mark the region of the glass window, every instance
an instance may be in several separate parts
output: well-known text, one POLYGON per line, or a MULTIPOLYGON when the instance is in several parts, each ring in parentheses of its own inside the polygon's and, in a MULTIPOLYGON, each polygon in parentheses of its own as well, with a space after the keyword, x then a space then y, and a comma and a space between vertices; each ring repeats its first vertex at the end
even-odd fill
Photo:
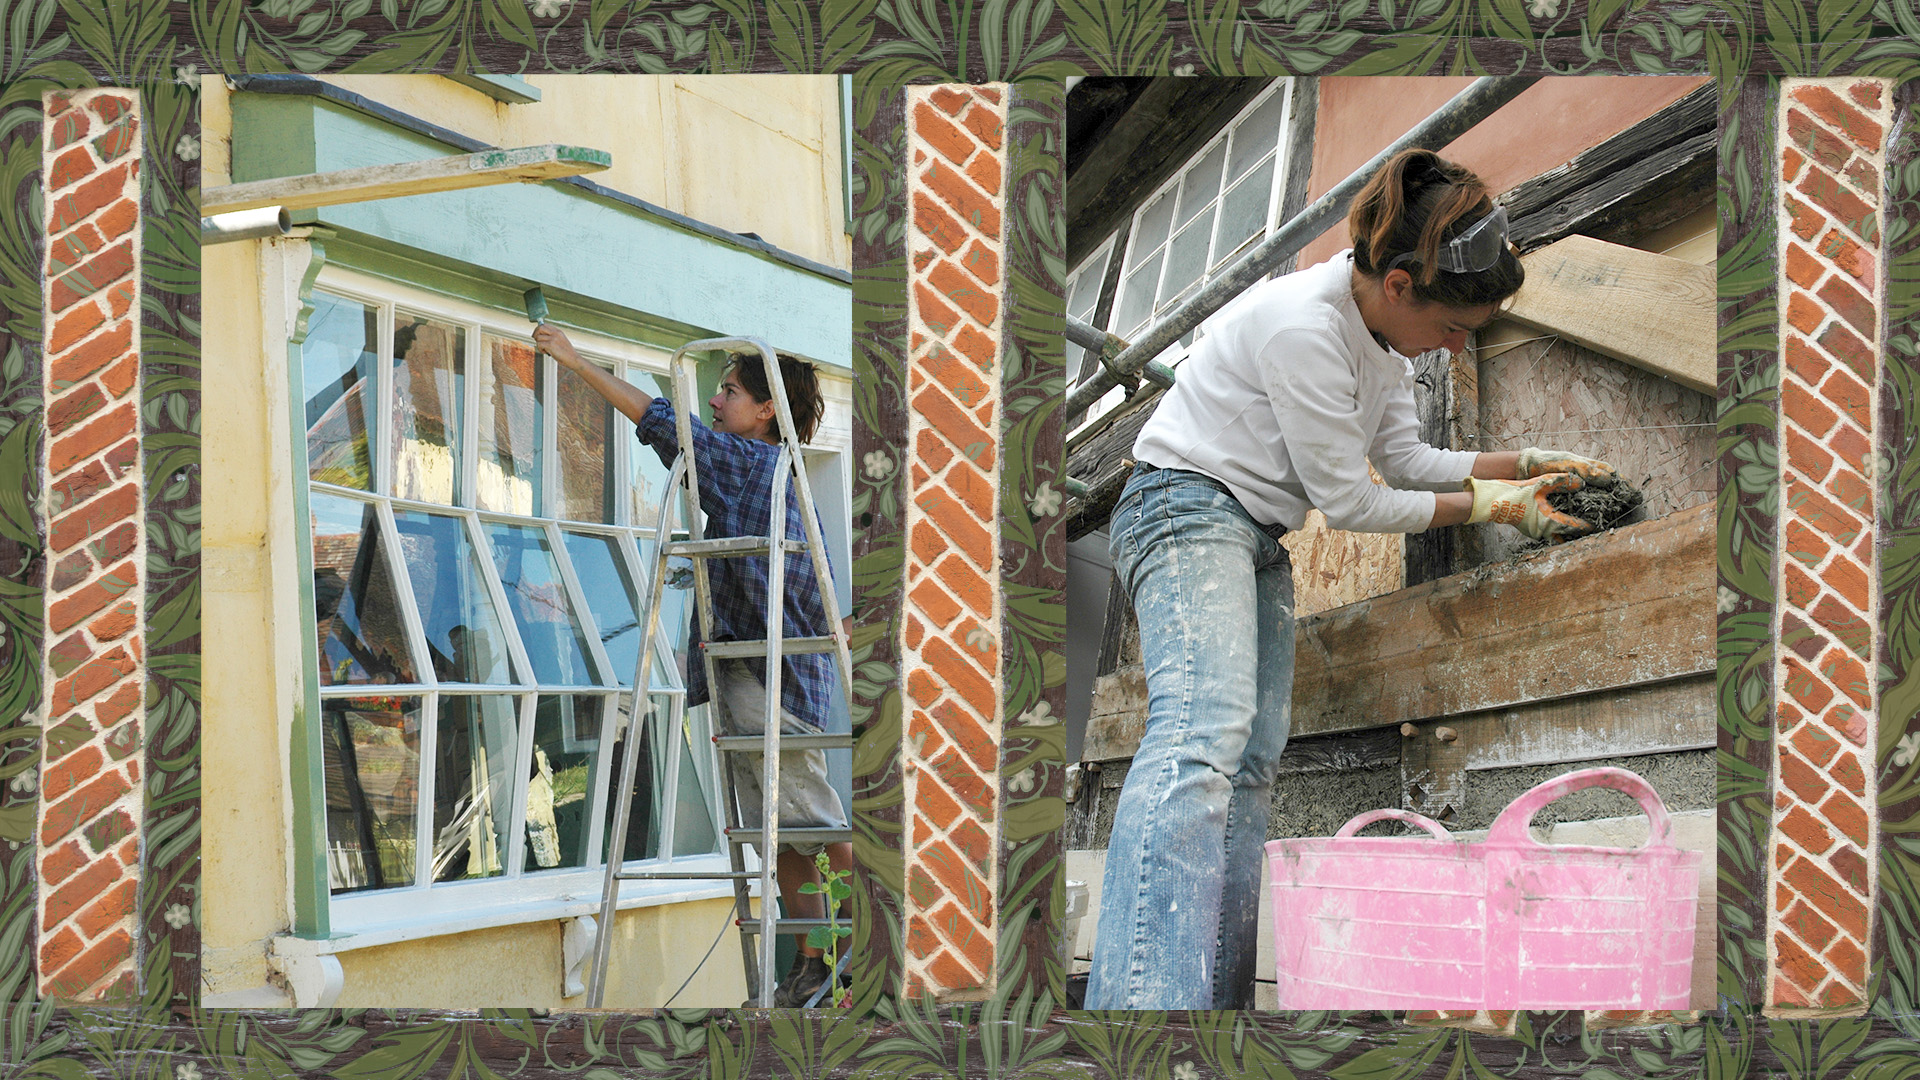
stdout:
POLYGON ((405 886, 413 882, 419 768, 421 699, 417 697, 346 697, 323 699, 321 724, 326 787, 327 851, 330 887, 337 892, 405 886))
POLYGON ((316 491, 310 497, 317 632, 320 645, 319 671, 322 685, 418 683, 406 637, 375 505, 316 491))
POLYGON ((615 482, 614 463, 616 459, 614 410, 579 374, 556 365, 558 394, 558 439, 560 480, 560 504, 553 515, 575 521, 613 522, 615 482))
POLYGON ((498 876, 504 872, 512 810, 514 761, 517 744, 517 698, 491 695, 478 696, 441 694, 436 737, 432 860, 430 881, 441 882, 498 876))
POLYGON ((478 426, 479 466, 477 500, 480 509, 526 515, 540 513, 542 480, 539 447, 542 399, 539 390, 539 359, 530 340, 520 341, 489 335, 482 337, 485 355, 482 363, 478 426))
POLYGON ((503 628, 485 584, 476 554, 460 517, 397 509, 394 515, 400 548, 411 580, 436 680, 458 683, 506 683, 512 680, 503 628))
POLYGON ((589 663, 589 649, 542 527, 491 522, 482 525, 508 601, 535 677, 542 684, 585 685, 597 682, 589 663))
POLYGON ((303 351, 303 379, 310 478, 316 481, 365 490, 372 489, 371 439, 367 420, 379 412, 369 406, 377 356, 378 311, 373 307, 316 290, 303 351))
POLYGON ((404 313, 396 313, 394 336, 394 494, 401 497, 440 503, 454 503, 460 498, 461 450, 458 424, 464 392, 465 329, 404 313))

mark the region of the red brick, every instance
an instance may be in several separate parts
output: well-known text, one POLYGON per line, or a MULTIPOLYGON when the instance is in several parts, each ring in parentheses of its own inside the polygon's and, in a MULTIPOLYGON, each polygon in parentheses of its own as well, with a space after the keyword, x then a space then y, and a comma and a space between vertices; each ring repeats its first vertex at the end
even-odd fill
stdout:
POLYGON ((1828 651, 1821 659, 1819 669, 1827 678, 1863 708, 1871 706, 1871 691, 1866 670, 1858 659, 1842 648, 1836 647, 1828 651))
POLYGON ((46 415, 47 430, 55 435, 64 433, 108 405, 107 398, 97 385, 86 384, 61 396, 48 407, 46 415))
POLYGON ((1856 330, 1871 341, 1877 339, 1878 317, 1872 300, 1855 287, 1839 277, 1829 279, 1820 289, 1818 294, 1833 310, 1856 330))
POLYGON ((961 172, 951 167, 941 167, 937 161, 930 164, 924 175, 924 183, 957 212, 961 220, 983 235, 990 237, 1000 236, 1000 211, 965 178, 961 172))
POLYGON ((110 238, 130 234, 139 220, 139 211, 137 203, 131 199, 123 198, 109 207, 96 218, 96 224, 103 235, 110 238))
POLYGON ((1789 981, 1784 974, 1775 976, 1772 1001, 1774 1005, 1790 1008, 1811 1006, 1811 999, 1789 981))
POLYGON ((70 841, 45 856, 40 862, 40 873, 43 886, 56 886, 88 863, 89 858, 77 841, 70 841))
POLYGON ((995 714, 996 699, 992 685, 971 664, 940 637, 930 635, 922 651, 922 656, 936 673, 980 716, 989 717, 995 714))
POLYGON ((1859 519, 1799 478, 1789 477, 1787 484, 1785 506, 1809 525, 1834 538, 1842 545, 1850 545, 1860 534, 1863 527, 1859 519))
POLYGON ((943 335, 960 322, 959 313, 944 303, 939 297, 938 293, 924 282, 916 282, 913 287, 921 321, 936 333, 943 335))
POLYGON ((1814 725, 1809 725, 1793 736, 1791 742, 1794 749, 1817 766, 1824 767, 1840 749, 1831 734, 1814 725))
POLYGON ((1789 280, 1802 288, 1811 289, 1827 271, 1827 267, 1799 244, 1788 243, 1783 268, 1789 280))
POLYGON ((1866 656, 1871 640, 1871 628, 1865 620, 1830 595, 1822 600, 1810 613, 1817 622, 1857 656, 1866 656))
POLYGON ((958 261, 970 273, 988 286, 996 285, 1000 277, 998 257, 979 241, 975 239, 964 256, 958 261))
POLYGON ((1856 145, 1870 152, 1880 149, 1884 131, 1880 124, 1870 119, 1825 86, 1815 84, 1802 86, 1794 92, 1793 97, 1829 126, 1838 129, 1856 145))
POLYGON ((94 620, 88 627, 88 632, 96 642, 103 644, 117 640, 131 631, 135 625, 135 610, 131 602, 123 602, 104 615, 94 620))
POLYGON ((1838 791, 1820 807, 1821 811, 1848 839, 1863 847, 1868 843, 1870 827, 1867 816, 1857 801, 1838 791))
POLYGON ((981 930, 979 924, 962 904, 949 899, 934 915, 932 920, 936 931, 962 953, 979 971, 991 971, 992 942, 981 930))
POLYGON ((962 806, 949 795, 937 784, 921 782, 915 785, 915 805, 920 815, 932 821, 937 829, 946 829, 962 818, 964 811, 962 806))
POLYGON ((1839 171, 1852 155, 1853 151, 1846 141, 1816 124, 1810 116, 1797 109, 1789 109, 1787 117, 1788 134, 1797 145, 1804 149, 1820 164, 1831 171, 1839 171))
MULTIPOLYGON (((931 379, 944 388, 964 407, 971 407, 986 398, 989 389, 981 374, 958 354, 942 345, 938 345, 919 365, 931 379)), ((990 464, 982 463, 980 467, 991 468, 990 464)))
POLYGON ((1882 105, 1881 84, 1871 80, 1862 80, 1849 86, 1849 96, 1863 108, 1877 111, 1882 105))
POLYGON ((1804 155, 1790 147, 1783 150, 1781 180, 1783 184, 1790 184, 1798 175, 1806 160, 1804 155))
POLYGON ((1827 587, 1834 589, 1839 595, 1857 608, 1863 610, 1868 607, 1870 598, 1869 584, 1865 575, 1858 567, 1848 562, 1837 561, 1822 575, 1827 587))
POLYGON ((950 261, 943 260, 935 265, 927 277, 928 283, 938 290, 947 301, 958 306, 982 326, 989 328, 997 324, 999 312, 999 297, 968 276, 950 261))
POLYGON ((1786 461, 1791 468, 1803 473, 1817 482, 1825 479, 1832 466, 1833 458, 1819 444, 1808 438, 1796 428, 1788 427, 1785 432, 1787 449, 1786 461))
POLYGON ((1863 159, 1856 159, 1844 169, 1844 174, 1863 194, 1877 202, 1880 195, 1880 176, 1875 167, 1869 162, 1863 159))
POLYGON ((968 111, 961 119, 966 128, 989 149, 997 150, 1001 147, 1004 131, 1004 122, 998 111, 987 107, 976 106, 968 111))
POLYGON ((919 861, 930 869, 936 880, 942 884, 947 897, 971 910, 985 913, 991 910, 993 896, 982 879, 969 870, 957 853, 944 843, 936 841, 921 852, 919 861))
POLYGON ((994 442, 992 437, 951 401, 945 394, 933 389, 927 389, 914 398, 913 403, 915 410, 957 450, 980 468, 991 468, 995 459, 994 442))
MULTIPOLYGON (((914 217, 914 226, 947 253, 953 253, 968 238, 964 228, 946 209, 923 192, 917 191, 913 193, 914 217)), ((916 258, 916 270, 923 267, 922 258, 931 258, 931 253, 924 252, 916 258)))
POLYGON ((980 153, 965 168, 966 176, 978 187, 989 196, 998 195, 1001 188, 1004 165, 1002 159, 991 153, 980 153))
POLYGON ((923 429, 916 438, 914 450, 916 460, 927 465, 930 469, 936 472, 945 468, 954 456, 953 452, 935 431, 923 429))
POLYGON ((1831 554, 1833 546, 1799 520, 1789 519, 1786 525, 1784 554, 1809 567, 1817 567, 1831 554))
POLYGON ((971 325, 963 325, 954 339, 954 348, 969 359, 982 371, 989 372, 995 368, 995 347, 992 339, 971 325))
POLYGON ((907 943, 907 953, 908 957, 921 958, 930 955, 939 945, 939 940, 924 917, 916 915, 909 920, 907 943))
POLYGON ((48 514, 57 515, 70 508, 79 506, 107 487, 112 480, 100 462, 91 462, 79 470, 68 473, 53 485, 49 494, 48 514))
POLYGON ((63 677, 92 655, 92 646, 86 639, 85 634, 76 632, 60 642, 48 651, 48 658, 55 677, 63 677))
POLYGON ((1797 806, 1777 823, 1780 831, 1793 840, 1805 851, 1814 855, 1822 855, 1834 845, 1834 839, 1827 827, 1804 809, 1797 806))
POLYGON ((974 470, 956 468, 950 471, 947 477, 948 485, 969 509, 978 520, 991 521, 995 518, 994 496, 991 485, 984 475, 974 470))
POLYGON ((132 327, 130 322, 123 322, 56 359, 49 369, 50 386, 57 392, 90 376, 113 361, 127 355, 131 342, 132 327))
POLYGON ((1794 333, 1784 334, 1782 356, 1789 372, 1810 386, 1817 386, 1832 366, 1832 360, 1818 351, 1803 337, 1794 333))
POLYGON ((64 114, 48 127, 46 148, 50 151, 66 146, 84 137, 90 129, 90 122, 87 114, 80 111, 71 111, 64 114))
POLYGON ((1000 761, 998 744, 985 729, 981 722, 948 700, 932 709, 931 717, 939 728, 982 773, 991 774, 998 770, 1000 761))
MULTIPOLYGON (((914 133, 954 165, 962 165, 978 150, 975 142, 962 130, 937 112, 925 101, 914 107, 914 133)), ((937 162, 929 165, 929 170, 938 170, 937 162)))
POLYGON ((46 971, 55 970, 66 965, 83 952, 85 943, 72 928, 63 926, 41 945, 39 970, 46 971))
POLYGON ((127 98, 109 93, 94 96, 88 103, 88 107, 105 123, 112 123, 120 117, 131 112, 131 103, 127 98))
POLYGON ((1877 243, 1878 235, 1877 214, 1872 207, 1829 175, 1811 168, 1796 188, 1815 205, 1824 210, 1844 227, 1869 243, 1877 243))
POLYGON ((1811 240, 1824 225, 1824 217, 1819 212, 1788 195, 1784 198, 1790 217, 1790 230, 1804 240, 1811 240))
POLYGON ((946 627, 960 614, 961 608, 938 585, 932 578, 926 578, 909 593, 910 598, 936 627, 946 627))
POLYGON ((84 146, 77 146, 60 154, 47 169, 46 180, 46 190, 50 192, 65 188, 85 178, 95 170, 95 163, 92 156, 84 146))
POLYGON ((1825 312, 1806 294, 1794 290, 1788 299, 1787 317, 1789 324, 1802 333, 1810 336, 1826 318, 1825 312))
POLYGON ((982 984, 981 978, 968 971, 949 951, 943 949, 927 964, 926 973, 942 991, 970 990, 979 988, 982 984))
POLYGON ((1816 950, 1824 950, 1838 932, 1836 928, 1816 912, 1804 900, 1797 900, 1790 911, 1782 918, 1785 925, 1798 937, 1816 950))
POLYGON ((1843 363, 1862 380, 1874 379, 1876 359, 1872 347, 1848 330, 1842 322, 1835 320, 1818 337, 1818 344, 1836 359, 1843 363))
POLYGON ((1849 940, 1843 938, 1827 951, 1826 957, 1837 980, 1831 983, 1821 992, 1820 999, 1823 1006, 1830 1008, 1861 1003, 1862 999, 1858 993, 1838 980, 1844 980, 1857 986, 1867 982, 1867 959, 1865 954, 1849 940))
POLYGON ((107 732, 104 743, 110 758, 117 762, 124 761, 139 749, 139 734, 137 724, 123 723, 107 732))
POLYGON ((106 370, 101 377, 101 384, 111 396, 117 399, 125 396, 134 387, 138 373, 138 356, 129 353, 106 370))
POLYGON ((909 613, 907 617, 907 622, 904 639, 908 648, 917 650, 926 632, 925 626, 917 616, 909 613))
POLYGON ((1800 858, 1785 870, 1782 880, 1806 899, 1823 915, 1832 921, 1844 932, 1864 939, 1866 912, 1863 901, 1818 865, 1813 859, 1800 858))
POLYGON ((1808 662, 1814 661, 1826 644, 1825 640, 1804 620, 1791 611, 1782 613, 1781 643, 1808 662))
POLYGON ((1868 716, 1865 712, 1844 703, 1835 706, 1824 718, 1824 722, 1830 730, 1837 732, 1856 746, 1864 746, 1871 728, 1868 716))
MULTIPOLYGON (((1858 850, 1844 846, 1829 856, 1828 863, 1838 875, 1841 881, 1861 897, 1866 897, 1869 887, 1869 868, 1865 859, 1858 850)), ((1864 941, 1863 933, 1855 936, 1864 941)))
POLYGON ((138 128, 138 120, 130 117, 114 125, 93 140, 91 145, 102 162, 110 162, 124 155, 137 144, 138 128))
POLYGON ((1820 584, 1798 566, 1791 562, 1782 562, 1783 591, 1791 606, 1803 609, 1807 608, 1819 594, 1820 584))
POLYGON ((56 801, 100 773, 105 758, 96 746, 88 745, 43 767, 43 799, 48 802, 56 801))
POLYGON ((90 937, 96 937, 122 921, 132 913, 136 889, 136 881, 129 879, 123 881, 81 913, 75 923, 90 937))
POLYGON ((916 561, 922 565, 929 565, 947 550, 947 543, 933 527, 930 523, 923 520, 915 523, 910 540, 912 553, 916 561))
POLYGON ((94 657, 81 666, 71 675, 56 682, 51 703, 57 714, 78 707, 135 671, 137 664, 124 648, 117 647, 110 652, 94 657))
MULTIPOLYGON (((1782 749, 1779 755, 1779 774, 1781 782, 1801 802, 1808 805, 1818 805, 1832 789, 1819 772, 1791 752, 1782 749)), ((1788 661, 1788 667, 1798 667, 1792 661, 1788 661)))
POLYGON ((49 278, 56 277, 83 263, 105 245, 101 236, 93 226, 82 224, 72 231, 50 241, 48 245, 46 272, 49 278))
POLYGON ((979 523, 980 519, 970 513, 950 495, 939 491, 930 491, 915 497, 915 503, 932 521, 961 554, 978 566, 986 566, 991 556, 991 537, 979 523))
POLYGON ((56 999, 77 1000, 90 988, 111 974, 115 968, 132 960, 132 940, 125 930, 119 930, 95 945, 81 957, 52 977, 48 984, 48 996, 56 999))
POLYGON ((49 455, 49 471, 56 476, 76 464, 113 445, 134 430, 135 415, 132 403, 124 403, 112 411, 92 421, 73 433, 54 440, 49 455))
POLYGON ((62 232, 88 217, 98 210, 122 198, 128 186, 130 166, 122 163, 87 181, 70 193, 57 199, 48 229, 50 235, 62 232))
POLYGON ((106 321, 106 314, 96 305, 84 305, 67 312, 56 320, 49 341, 49 354, 57 356, 99 328, 106 321))
POLYGON ((1825 976, 1826 966, 1783 933, 1777 933, 1774 938, 1776 967, 1781 974, 1799 986, 1809 989, 1819 984, 1825 976))
POLYGON ((909 673, 907 680, 909 695, 909 703, 928 706, 934 703, 942 693, 940 686, 927 670, 916 668, 909 673))
POLYGON ((1864 796, 1864 778, 1858 758, 1854 754, 1842 754, 1828 770, 1829 774, 1847 790, 1858 796, 1864 796))
POLYGON ((929 94, 930 101, 948 115, 957 117, 971 102, 969 95, 963 91, 948 87, 939 87, 929 94))
POLYGON ((65 920, 77 913, 122 877, 124 868, 113 858, 101 858, 90 864, 85 870, 74 876, 51 893, 46 900, 45 925, 53 925, 65 920))
POLYGON ((991 837, 977 824, 969 818, 963 821, 952 831, 950 838, 956 847, 970 860, 971 864, 983 874, 990 872, 993 850, 991 837))
POLYGON ((88 543, 88 549, 100 565, 107 565, 123 557, 133 551, 138 538, 137 529, 131 521, 88 543))
POLYGON ((1872 517, 1872 488, 1859 473, 1847 468, 1841 468, 1826 483, 1826 490, 1843 505, 1858 512, 1864 517, 1872 517))
POLYGON ((49 288, 49 301, 53 310, 63 310, 73 303, 99 292, 130 273, 133 265, 132 246, 130 240, 123 240, 120 244, 108 249, 77 269, 53 281, 49 288))

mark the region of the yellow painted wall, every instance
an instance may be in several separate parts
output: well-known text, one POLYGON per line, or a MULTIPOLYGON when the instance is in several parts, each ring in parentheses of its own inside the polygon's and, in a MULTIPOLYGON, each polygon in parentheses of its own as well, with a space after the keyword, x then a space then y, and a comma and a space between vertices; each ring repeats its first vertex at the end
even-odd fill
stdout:
POLYGON ((539 102, 511 105, 439 76, 327 76, 327 81, 405 113, 501 147, 557 143, 603 149, 613 156, 612 168, 589 176, 594 182, 729 231, 755 233, 770 244, 827 265, 850 270, 850 241, 845 231, 838 77, 787 75, 685 76, 550 75, 526 77, 542 94, 539 102))

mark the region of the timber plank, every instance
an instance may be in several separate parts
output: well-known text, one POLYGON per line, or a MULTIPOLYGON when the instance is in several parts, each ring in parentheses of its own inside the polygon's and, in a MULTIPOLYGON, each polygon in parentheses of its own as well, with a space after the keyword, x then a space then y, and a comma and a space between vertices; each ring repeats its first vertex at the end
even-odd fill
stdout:
POLYGON ((507 149, 495 149, 423 160, 245 182, 203 190, 200 212, 206 216, 273 205, 295 210, 515 182, 532 182, 601 171, 611 166, 611 155, 599 150, 553 144, 507 149))
POLYGON ((1660 519, 1562 545, 1514 561, 1431 582, 1301 620, 1297 641, 1292 730, 1297 735, 1320 734, 1485 710, 1649 683, 1714 670, 1714 506, 1708 503, 1660 519))
POLYGON ((1714 393, 1717 361, 1714 324, 1715 268, 1581 236, 1571 236, 1524 257, 1528 280, 1503 314, 1507 317, 1710 394, 1714 393))

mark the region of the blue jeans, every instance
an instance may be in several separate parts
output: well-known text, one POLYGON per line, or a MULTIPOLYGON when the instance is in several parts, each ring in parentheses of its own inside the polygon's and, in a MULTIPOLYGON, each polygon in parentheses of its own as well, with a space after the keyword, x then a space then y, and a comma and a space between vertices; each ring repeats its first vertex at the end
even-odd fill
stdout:
POLYGON ((1252 1007, 1259 891, 1265 887, 1264 852, 1273 778, 1289 730, 1294 637, 1293 589, 1287 551, 1217 483, 1196 473, 1137 467, 1111 517, 1111 562, 1137 613, 1149 700, 1146 729, 1119 798, 1106 858, 1101 908, 1086 999, 1088 1009, 1242 1009, 1252 1007))

